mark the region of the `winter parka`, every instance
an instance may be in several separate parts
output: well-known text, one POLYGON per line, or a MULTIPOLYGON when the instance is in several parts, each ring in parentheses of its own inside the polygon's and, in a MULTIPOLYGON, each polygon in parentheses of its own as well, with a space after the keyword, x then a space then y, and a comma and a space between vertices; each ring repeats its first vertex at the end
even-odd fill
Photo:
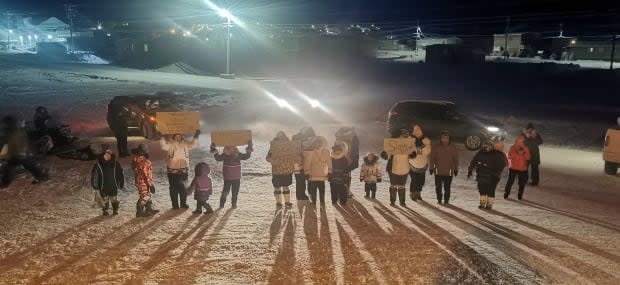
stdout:
POLYGON ((540 136, 537 132, 535 137, 531 137, 527 138, 527 136, 524 143, 528 148, 530 153, 530 163, 535 165, 539 165, 541 163, 539 145, 543 144, 543 141, 541 136, 540 136))
POLYGON ((300 130, 297 134, 293 135, 291 139, 294 141, 301 141, 302 145, 301 156, 302 154, 302 163, 294 163, 294 173, 299 174, 303 172, 304 162, 303 163, 304 155, 303 155, 304 151, 311 151, 313 142, 316 137, 314 130, 310 127, 305 127, 300 130))
POLYGON ((380 163, 378 161, 378 156, 375 155, 371 160, 368 154, 364 159, 364 163, 360 171, 360 180, 361 180, 367 183, 374 183, 378 182, 378 180, 382 179, 382 172, 380 167, 380 163))
POLYGON ((354 128, 350 127, 342 127, 337 131, 335 135, 336 141, 335 145, 343 142, 347 144, 348 148, 346 154, 347 158, 351 161, 349 168, 349 172, 359 167, 359 140, 354 128))
POLYGON ((167 168, 169 173, 187 173, 190 164, 189 155, 189 151, 197 146, 198 142, 198 139, 194 138, 190 141, 182 140, 181 142, 161 140, 160 143, 162 150, 167 151, 167 168))
MULTIPOLYGON (((290 165, 284 164, 280 161, 276 161, 271 158, 274 154, 272 150, 270 149, 267 155, 266 159, 272 166, 272 175, 276 176, 279 175, 289 175, 293 173, 294 169, 293 165, 290 165)), ((286 142, 290 141, 286 135, 282 132, 279 132, 273 140, 273 142, 281 141, 285 141, 286 142)), ((298 150, 301 152, 301 149, 298 150)))
POLYGON ((95 189, 100 191, 101 196, 114 196, 118 195, 118 189, 124 188, 124 175, 123 170, 119 162, 115 158, 113 154, 112 157, 109 161, 105 161, 102 154, 94 165, 91 170, 91 186, 95 189))
POLYGON ((144 195, 149 193, 149 187, 154 185, 152 174, 152 165, 151 161, 142 155, 133 155, 132 158, 132 167, 134 172, 135 180, 135 184, 140 194, 144 195))
POLYGON ((486 181, 492 177, 499 180, 503 171, 508 165, 508 161, 506 155, 502 152, 495 150, 486 151, 481 149, 474 157, 471 162, 469 169, 471 170, 475 168, 476 170, 476 181, 486 181))
POLYGON ((522 171, 527 171, 529 166, 530 154, 529 148, 523 144, 515 144, 511 146, 511 147, 508 153, 509 164, 509 168, 513 170, 522 171))
POLYGON ((194 199, 198 201, 207 201, 210 195, 212 195, 213 191, 212 179, 209 177, 210 171, 210 167, 205 163, 199 163, 196 167, 195 172, 195 176, 187 190, 187 195, 194 193, 194 199))
POLYGON ((341 141, 337 143, 341 150, 337 152, 335 151, 330 154, 332 163, 332 167, 331 178, 330 183, 339 184, 347 184, 349 180, 350 176, 350 172, 351 162, 350 158, 347 156, 348 152, 348 147, 346 143, 341 141))
POLYGON ((309 151, 304 151, 304 172, 308 178, 309 181, 324 181, 328 180, 328 176, 332 171, 332 160, 329 152, 326 148, 327 143, 325 139, 320 136, 316 136, 313 142, 313 149, 309 151))
POLYGON ((449 142, 447 145, 440 144, 432 148, 429 158, 429 165, 430 169, 434 171, 435 175, 444 176, 454 176, 456 171, 458 173, 459 159, 458 151, 456 147, 449 142))
POLYGON ((223 161, 223 176, 224 180, 228 181, 239 180, 241 177, 241 160, 246 160, 250 158, 252 150, 249 146, 246 149, 246 153, 240 153, 237 147, 231 146, 226 146, 222 154, 214 153, 214 157, 216 161, 223 161))
POLYGON ((409 159, 409 163, 410 165, 411 171, 419 173, 425 172, 428 168, 428 158, 431 152, 431 142, 429 138, 423 135, 421 138, 414 137, 416 142, 415 144, 416 148, 416 154, 415 158, 409 159))

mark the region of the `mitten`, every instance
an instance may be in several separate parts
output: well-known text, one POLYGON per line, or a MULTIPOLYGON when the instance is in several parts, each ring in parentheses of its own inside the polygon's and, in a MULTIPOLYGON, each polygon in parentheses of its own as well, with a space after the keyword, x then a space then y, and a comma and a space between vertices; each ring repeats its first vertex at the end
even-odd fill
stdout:
POLYGON ((253 144, 251 140, 248 143, 247 147, 246 148, 246 152, 253 152, 253 144))
POLYGON ((472 172, 470 169, 467 174, 467 178, 471 178, 472 174, 472 172))
POLYGON ((454 176, 455 178, 458 174, 458 170, 454 170, 454 176))
POLYGON ((195 132, 193 137, 196 138, 198 138, 201 133, 201 132, 198 128, 195 132))
POLYGON ((382 182, 382 178, 377 178, 377 182, 382 182))
POLYGON ((434 169, 430 168, 429 170, 429 174, 432 175, 434 175, 434 169))

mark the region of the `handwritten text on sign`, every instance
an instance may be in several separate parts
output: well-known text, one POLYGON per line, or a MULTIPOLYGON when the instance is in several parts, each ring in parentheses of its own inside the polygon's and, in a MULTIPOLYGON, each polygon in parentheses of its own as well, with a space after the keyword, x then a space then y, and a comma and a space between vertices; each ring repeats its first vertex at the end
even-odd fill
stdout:
POLYGON ((384 138, 384 149, 388 155, 401 154, 408 154, 412 153, 415 149, 415 138, 384 138))
POLYGON ((272 141, 270 145, 270 154, 271 152, 270 160, 272 164, 276 168, 278 168, 278 172, 289 174, 294 172, 294 163, 301 164, 302 162, 301 141, 272 141))
POLYGON ((157 126, 156 124, 157 130, 163 134, 192 134, 199 128, 200 112, 157 112, 156 114, 157 126))
POLYGON ((211 142, 217 146, 240 146, 247 145, 252 139, 251 130, 232 130, 230 131, 215 131, 211 132, 211 142))

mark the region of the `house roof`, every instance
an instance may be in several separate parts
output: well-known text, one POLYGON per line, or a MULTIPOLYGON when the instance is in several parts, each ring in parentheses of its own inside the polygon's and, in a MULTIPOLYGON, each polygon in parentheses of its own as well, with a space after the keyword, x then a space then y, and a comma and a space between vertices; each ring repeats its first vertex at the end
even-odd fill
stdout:
POLYGON ((39 28, 46 28, 57 29, 61 28, 64 29, 68 28, 68 24, 67 24, 55 17, 51 17, 49 18, 38 25, 39 28))

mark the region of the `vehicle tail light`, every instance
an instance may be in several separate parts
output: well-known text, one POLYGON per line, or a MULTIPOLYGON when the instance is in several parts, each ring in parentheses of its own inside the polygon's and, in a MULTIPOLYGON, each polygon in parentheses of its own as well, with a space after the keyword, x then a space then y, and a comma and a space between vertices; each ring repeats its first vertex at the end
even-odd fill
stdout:
POLYGON ((391 116, 399 115, 398 114, 398 112, 393 111, 388 114, 391 116))
POLYGON ((149 116, 148 119, 150 122, 156 122, 156 118, 153 116, 149 116))

